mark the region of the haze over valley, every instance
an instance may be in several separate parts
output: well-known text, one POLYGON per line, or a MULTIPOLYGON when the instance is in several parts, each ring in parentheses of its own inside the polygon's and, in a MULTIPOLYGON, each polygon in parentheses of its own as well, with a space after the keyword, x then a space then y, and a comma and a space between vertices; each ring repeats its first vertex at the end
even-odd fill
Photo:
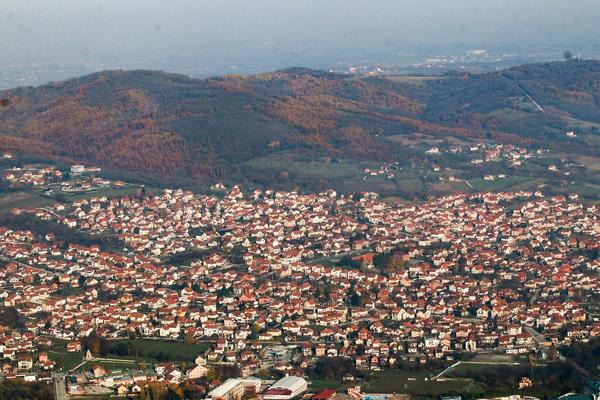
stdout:
POLYGON ((110 399, 163 400, 600 400, 600 4, 597 0, 168 0, 0 0, 0 399, 45 400, 110 399))

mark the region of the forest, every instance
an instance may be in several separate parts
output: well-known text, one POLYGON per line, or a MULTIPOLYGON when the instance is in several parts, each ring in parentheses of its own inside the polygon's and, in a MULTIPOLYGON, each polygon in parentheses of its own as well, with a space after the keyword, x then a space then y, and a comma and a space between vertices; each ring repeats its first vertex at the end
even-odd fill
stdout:
POLYGON ((405 161, 406 147, 397 141, 383 141, 388 135, 409 135, 416 132, 434 137, 485 140, 529 146, 544 146, 583 155, 597 156, 600 149, 594 144, 600 128, 600 61, 574 59, 569 61, 519 66, 502 71, 480 74, 451 72, 443 76, 413 84, 380 77, 366 77, 336 74, 300 68, 287 69, 254 76, 229 76, 199 80, 163 72, 143 71, 106 71, 45 86, 21 88, 0 92, 5 105, 0 110, 0 150, 66 163, 78 162, 100 166, 109 171, 190 180, 219 180, 243 177, 252 179, 254 171, 244 163, 259 157, 271 157, 286 151, 309 151, 319 156, 378 161, 405 161), (564 134, 569 128, 579 132, 577 140, 568 140, 564 134), (531 101, 534 97, 542 111, 531 101))

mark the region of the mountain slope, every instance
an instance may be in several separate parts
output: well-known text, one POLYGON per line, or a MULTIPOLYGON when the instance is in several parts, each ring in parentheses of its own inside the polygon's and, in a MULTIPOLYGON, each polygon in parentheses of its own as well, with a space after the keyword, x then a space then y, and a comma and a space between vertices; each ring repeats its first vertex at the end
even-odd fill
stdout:
MULTIPOLYGON (((198 80, 179 75, 147 71, 108 71, 34 88, 18 88, 0 93, 0 99, 5 99, 0 107, 0 150, 22 152, 66 162, 86 162, 117 170, 134 171, 165 176, 227 177, 239 170, 245 161, 278 152, 300 150, 331 156, 373 160, 397 160, 402 151, 401 145, 382 139, 388 135, 410 134, 416 132, 439 137, 450 136, 549 146, 563 146, 565 128, 574 127, 592 135, 596 133, 600 122, 600 63, 595 61, 572 61, 564 63, 529 65, 483 75, 451 73, 439 78, 413 81, 402 78, 362 78, 297 68, 249 77, 235 76, 198 80)), ((594 152, 599 150, 583 140, 567 144, 573 151, 594 152)))

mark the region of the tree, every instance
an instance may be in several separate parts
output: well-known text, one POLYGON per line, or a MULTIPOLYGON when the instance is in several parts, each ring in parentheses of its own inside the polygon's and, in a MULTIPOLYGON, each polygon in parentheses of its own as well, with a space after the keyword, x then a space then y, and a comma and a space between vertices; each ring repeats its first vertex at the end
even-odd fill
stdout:
POLYGON ((184 344, 194 344, 196 342, 194 337, 193 335, 188 333, 188 334, 185 335, 183 340, 184 344))
POLYGON ((49 400, 53 399, 53 394, 50 386, 39 382, 31 383, 21 382, 17 380, 5 380, 0 383, 0 398, 3 399, 38 400, 49 400))
POLYGON ((161 400, 166 398, 166 395, 167 391, 165 385, 156 381, 154 381, 149 383, 148 387, 150 395, 151 400, 161 400))
POLYGON ((95 333, 93 333, 88 336, 81 339, 81 343, 84 351, 89 349, 92 354, 97 355, 104 357, 108 354, 110 350, 110 346, 107 340, 103 337, 99 336, 95 333))
POLYGON ((206 393, 206 387, 202 385, 197 384, 189 380, 186 380, 183 385, 184 395, 184 399, 195 400, 199 400, 204 398, 206 393))
POLYGON ((356 372, 353 360, 340 357, 320 358, 315 364, 313 372, 317 378, 334 380, 341 379, 346 374, 355 374, 356 372))
POLYGON ((573 55, 571 51, 568 50, 564 52, 563 56, 565 60, 569 60, 573 59, 573 55))
POLYGON ((350 302, 351 306, 360 306, 361 304, 361 298, 359 294, 353 289, 350 298, 350 302))
POLYGON ((146 386, 144 385, 142 385, 141 390, 139 396, 139 400, 147 400, 146 391, 146 386))
POLYGON ((120 356, 125 356, 130 355, 130 348, 128 344, 124 342, 121 342, 111 347, 110 352, 112 354, 116 354, 120 356))
POLYGON ((270 376, 270 374, 268 370, 263 368, 258 371, 258 375, 261 379, 265 380, 269 378, 270 376))
POLYGON ((100 353, 100 345, 99 340, 97 337, 88 341, 86 346, 89 351, 93 354, 97 354, 96 355, 100 353))
POLYGON ((215 368, 210 368, 208 371, 206 376, 208 381, 210 382, 215 380, 219 378, 219 375, 215 368))
POLYGON ((18 311, 15 307, 0 307, 0 325, 3 325, 13 329, 23 327, 23 323, 24 324, 18 311))
POLYGON ((170 385, 168 388, 167 392, 166 397, 167 400, 183 400, 184 398, 184 392, 182 387, 178 385, 170 385))

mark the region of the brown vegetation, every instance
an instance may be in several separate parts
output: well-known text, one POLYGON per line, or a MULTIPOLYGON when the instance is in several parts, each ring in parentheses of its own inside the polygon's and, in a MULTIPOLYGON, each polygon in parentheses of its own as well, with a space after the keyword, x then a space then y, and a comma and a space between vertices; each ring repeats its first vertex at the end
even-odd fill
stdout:
MULTIPOLYGON (((492 139, 502 143, 537 144, 550 139, 565 140, 561 134, 566 126, 562 116, 594 121, 598 114, 595 104, 600 100, 600 62, 570 61, 536 66, 526 66, 488 75, 450 74, 444 79, 422 81, 418 86, 379 78, 361 78, 304 69, 289 69, 252 77, 230 76, 201 81, 178 75, 145 71, 110 71, 36 88, 18 88, 0 93, 0 151, 19 152, 66 162, 92 163, 109 168, 171 176, 224 176, 238 170, 244 161, 274 152, 305 148, 329 155, 363 159, 390 159, 403 142, 383 142, 377 136, 419 133, 440 137, 453 136, 461 138, 492 139), (517 122, 504 117, 502 111, 511 107, 515 99, 523 98, 524 87, 550 110, 557 110, 557 115, 542 115, 534 110, 518 109, 521 116, 517 122), (570 70, 577 78, 568 80, 570 70)), ((590 148, 585 146, 574 150, 590 153, 590 148)))

